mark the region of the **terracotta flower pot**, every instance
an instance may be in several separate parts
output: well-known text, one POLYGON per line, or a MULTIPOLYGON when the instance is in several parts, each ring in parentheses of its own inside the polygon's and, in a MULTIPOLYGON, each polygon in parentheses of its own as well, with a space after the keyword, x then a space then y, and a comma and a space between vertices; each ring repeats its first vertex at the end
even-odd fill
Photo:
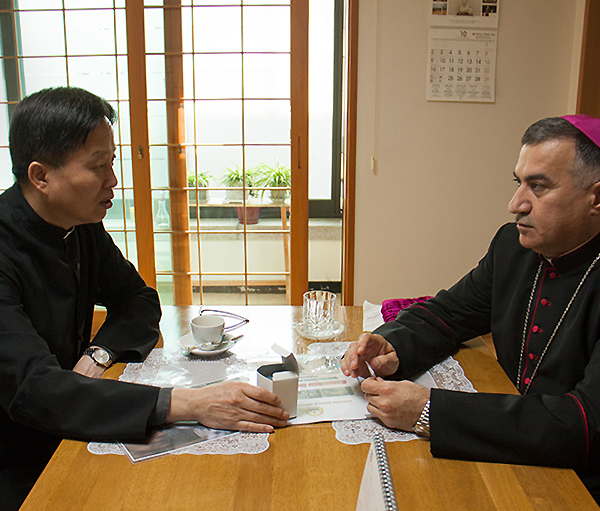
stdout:
POLYGON ((259 221, 260 211, 261 207, 246 206, 246 217, 244 222, 244 207, 236 207, 238 218, 240 224, 251 225, 257 224, 259 221))

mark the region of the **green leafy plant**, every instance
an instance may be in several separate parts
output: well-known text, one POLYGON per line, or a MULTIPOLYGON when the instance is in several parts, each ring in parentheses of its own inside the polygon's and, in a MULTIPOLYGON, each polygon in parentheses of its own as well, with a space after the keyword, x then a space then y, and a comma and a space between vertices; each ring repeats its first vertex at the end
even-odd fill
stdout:
MULTIPOLYGON (((237 164, 232 162, 232 166, 227 168, 223 179, 222 184, 229 187, 243 187, 244 172, 243 167, 237 164)), ((247 188, 258 186, 258 181, 259 173, 256 167, 248 168, 245 170, 246 183, 247 188)), ((250 189, 249 194, 251 196, 256 196, 258 191, 250 189)))
MULTIPOLYGON (((281 165, 278 161, 272 166, 262 163, 258 166, 258 175, 257 186, 272 187, 291 187, 291 169, 285 165, 281 165)), ((270 190, 271 194, 270 195, 272 200, 283 200, 287 194, 287 190, 270 190)), ((264 196, 265 189, 261 192, 264 196)))
MULTIPOLYGON (((204 171, 202 172, 188 172, 187 180, 188 182, 188 187, 193 188, 201 188, 209 186, 209 181, 214 178, 209 171, 204 171)), ((199 203, 206 203, 209 199, 209 190, 199 189, 195 190, 190 190, 190 200, 195 204, 196 196, 199 203)))
POLYGON ((188 187, 209 187, 209 181, 213 179, 212 175, 209 171, 197 172, 199 173, 191 172, 188 173, 188 187))

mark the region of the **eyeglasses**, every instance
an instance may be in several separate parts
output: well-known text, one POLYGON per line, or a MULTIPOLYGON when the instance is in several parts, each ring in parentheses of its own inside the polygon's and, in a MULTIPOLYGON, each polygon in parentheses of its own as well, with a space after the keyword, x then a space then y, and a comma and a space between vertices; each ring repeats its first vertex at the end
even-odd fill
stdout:
POLYGON ((249 319, 237 314, 231 312, 212 309, 206 309, 201 306, 199 313, 200 316, 204 315, 211 316, 220 316, 226 318, 233 318, 239 321, 233 325, 227 326, 223 330, 228 331, 233 330, 242 326, 249 322, 249 319), (204 314, 208 312, 210 314, 204 314))

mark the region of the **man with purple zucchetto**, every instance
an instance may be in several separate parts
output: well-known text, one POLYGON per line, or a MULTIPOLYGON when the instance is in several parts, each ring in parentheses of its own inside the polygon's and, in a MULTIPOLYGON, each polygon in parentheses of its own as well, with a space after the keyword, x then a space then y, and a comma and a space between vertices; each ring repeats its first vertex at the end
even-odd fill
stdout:
POLYGON ((596 501, 600 500, 600 119, 585 115, 545 118, 529 127, 521 139, 523 146, 513 175, 518 188, 508 206, 516 221, 500 228, 480 264, 453 286, 425 302, 413 304, 370 334, 366 333, 350 346, 341 364, 346 375, 368 377, 367 361, 379 376, 366 379, 361 386, 369 402, 368 411, 390 427, 411 431, 430 439, 433 456, 484 461, 574 468, 596 501), (491 331, 499 363, 519 391, 519 395, 472 393, 426 388, 406 380, 448 356, 463 342, 491 331))

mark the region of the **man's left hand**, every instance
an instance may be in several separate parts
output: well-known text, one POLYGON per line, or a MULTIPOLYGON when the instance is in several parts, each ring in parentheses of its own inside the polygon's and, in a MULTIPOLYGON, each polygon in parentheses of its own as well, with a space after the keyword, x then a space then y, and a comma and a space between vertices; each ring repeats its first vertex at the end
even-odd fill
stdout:
POLYGON ((430 390, 422 386, 409 381, 386 381, 380 378, 369 378, 362 383, 361 387, 368 401, 367 410, 382 421, 386 426, 410 432, 418 420, 427 402, 430 398, 430 390))

